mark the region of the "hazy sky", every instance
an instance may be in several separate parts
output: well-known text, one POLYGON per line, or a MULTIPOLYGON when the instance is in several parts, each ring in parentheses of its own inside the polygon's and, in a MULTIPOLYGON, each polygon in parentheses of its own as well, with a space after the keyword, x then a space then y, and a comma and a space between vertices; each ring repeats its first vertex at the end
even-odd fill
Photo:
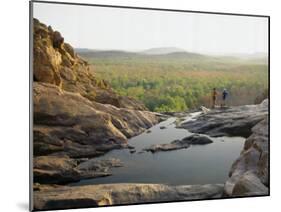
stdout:
POLYGON ((51 25, 53 29, 61 32, 64 37, 66 42, 77 48, 104 49, 137 50, 159 47, 179 47, 191 52, 222 54, 227 53, 246 53, 267 52, 268 47, 267 18, 238 16, 172 12, 164 11, 139 10, 70 5, 39 3, 34 3, 34 16, 47 25, 51 25))

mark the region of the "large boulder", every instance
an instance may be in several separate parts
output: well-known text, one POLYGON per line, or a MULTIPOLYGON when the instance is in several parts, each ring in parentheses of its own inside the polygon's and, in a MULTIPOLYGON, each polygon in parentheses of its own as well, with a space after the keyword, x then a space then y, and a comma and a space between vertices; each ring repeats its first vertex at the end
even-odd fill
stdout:
POLYGON ((234 187, 233 186, 232 196, 244 196, 263 195, 267 195, 269 191, 268 187, 265 186, 257 176, 254 172, 253 174, 252 171, 249 171, 244 174, 241 177, 236 183, 234 187))
POLYGON ((56 31, 52 33, 53 35, 52 39, 53 43, 53 47, 56 48, 61 48, 62 45, 64 41, 64 39, 61 35, 60 32, 56 31))
POLYGON ((269 143, 268 136, 268 117, 267 117, 255 126, 252 130, 252 134, 246 141, 243 149, 238 159, 234 162, 232 166, 229 174, 229 178, 225 184, 224 191, 225 195, 230 196, 260 195, 268 195, 269 178, 268 167, 269 157, 268 153, 269 148, 268 147, 269 143))

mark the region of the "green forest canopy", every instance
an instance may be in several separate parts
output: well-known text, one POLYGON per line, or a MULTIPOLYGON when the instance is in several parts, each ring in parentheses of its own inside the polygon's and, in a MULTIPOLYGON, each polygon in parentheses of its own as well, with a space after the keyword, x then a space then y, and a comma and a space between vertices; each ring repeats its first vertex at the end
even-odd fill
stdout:
POLYGON ((232 57, 213 57, 189 53, 173 53, 165 55, 144 55, 132 53, 112 52, 103 54, 94 53, 92 54, 88 53, 81 56, 85 58, 93 65, 96 76, 109 82, 112 88, 120 94, 133 97, 141 101, 152 111, 162 112, 173 111, 183 111, 195 108, 202 105, 209 107, 211 103, 211 92, 215 86, 219 92, 225 87, 229 92, 228 104, 235 105, 253 104, 256 98, 267 91, 268 85, 268 68, 266 59, 240 59, 232 57))

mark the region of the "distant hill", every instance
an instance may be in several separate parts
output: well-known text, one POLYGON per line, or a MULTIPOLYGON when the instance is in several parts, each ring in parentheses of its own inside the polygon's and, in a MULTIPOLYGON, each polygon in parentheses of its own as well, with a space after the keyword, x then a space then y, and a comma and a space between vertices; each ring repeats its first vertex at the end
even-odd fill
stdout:
POLYGON ((173 53, 161 54, 154 55, 150 55, 148 56, 153 57, 170 58, 176 58, 181 59, 179 58, 193 59, 211 58, 213 57, 209 56, 195 53, 187 52, 171 52, 173 53))
POLYGON ((243 54, 239 54, 217 55, 210 55, 188 52, 183 49, 174 47, 164 47, 162 48, 152 48, 147 50, 134 52, 130 51, 116 50, 104 50, 81 48, 77 48, 75 49, 78 54, 84 58, 90 60, 94 59, 119 60, 132 60, 136 59, 153 60, 167 60, 188 61, 192 60, 192 63, 196 61, 200 63, 204 61, 228 62, 228 63, 236 62, 234 63, 241 62, 264 64, 268 63, 267 58, 267 53, 243 54))
POLYGON ((167 59, 171 59, 175 58, 180 59, 194 59, 207 58, 210 56, 195 53, 187 52, 182 49, 178 48, 156 48, 143 51, 139 52, 133 52, 118 50, 97 50, 93 49, 77 48, 76 51, 82 57, 90 59, 91 58, 100 58, 104 59, 115 58, 115 59, 122 58, 150 58, 161 59, 159 58, 167 59))
POLYGON ((142 54, 155 55, 160 55, 173 53, 178 52, 186 52, 186 50, 180 48, 174 47, 163 47, 161 48, 151 48, 140 52, 138 52, 142 54))
POLYGON ((114 57, 118 56, 123 55, 123 51, 115 50, 100 50, 96 49, 80 48, 75 48, 75 52, 79 55, 85 58, 103 58, 114 57))
POLYGON ((138 54, 133 52, 129 52, 118 50, 99 50, 81 49, 75 49, 77 53, 83 57, 88 58, 110 58, 131 57, 137 56, 138 54))

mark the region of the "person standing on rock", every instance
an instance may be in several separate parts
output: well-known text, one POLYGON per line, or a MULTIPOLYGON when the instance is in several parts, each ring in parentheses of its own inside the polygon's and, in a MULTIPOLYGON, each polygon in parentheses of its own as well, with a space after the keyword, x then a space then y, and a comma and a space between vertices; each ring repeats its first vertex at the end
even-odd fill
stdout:
POLYGON ((213 87, 212 98, 212 108, 215 108, 217 96, 218 94, 215 87, 214 89, 213 87))
POLYGON ((224 88, 222 93, 222 97, 223 103, 222 101, 221 107, 227 106, 226 105, 226 99, 228 95, 228 93, 226 89, 224 88))

